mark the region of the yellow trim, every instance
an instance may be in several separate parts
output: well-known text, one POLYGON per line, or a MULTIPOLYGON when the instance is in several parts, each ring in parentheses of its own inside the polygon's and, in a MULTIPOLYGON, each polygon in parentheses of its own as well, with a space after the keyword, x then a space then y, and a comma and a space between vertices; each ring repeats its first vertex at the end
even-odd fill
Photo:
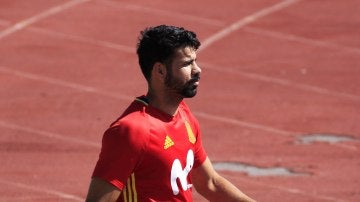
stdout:
POLYGON ((138 202, 137 195, 135 179, 135 175, 133 172, 130 177, 128 179, 126 185, 123 190, 123 198, 124 202, 138 202))
POLYGON ((129 201, 127 199, 127 190, 126 185, 123 190, 123 196, 124 202, 125 202, 129 201))
POLYGON ((128 196, 129 202, 132 202, 132 193, 130 181, 131 181, 130 178, 127 180, 127 184, 128 190, 127 188, 128 194, 129 198, 128 196))
POLYGON ((134 202, 137 202, 137 193, 135 183, 135 177, 134 172, 131 176, 132 182, 132 188, 134 196, 134 202))
POLYGON ((187 130, 189 141, 193 144, 195 144, 196 140, 196 137, 194 135, 190 125, 187 121, 185 121, 185 125, 187 130))

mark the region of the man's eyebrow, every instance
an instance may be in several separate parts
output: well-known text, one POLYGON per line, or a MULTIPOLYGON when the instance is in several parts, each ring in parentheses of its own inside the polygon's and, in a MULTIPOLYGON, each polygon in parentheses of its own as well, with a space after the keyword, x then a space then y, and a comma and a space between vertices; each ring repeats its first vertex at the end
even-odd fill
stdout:
POLYGON ((196 60, 194 59, 187 59, 182 62, 183 65, 187 65, 191 64, 196 60))
POLYGON ((186 59, 182 62, 187 63, 191 63, 197 60, 197 58, 188 58, 190 59, 186 59))

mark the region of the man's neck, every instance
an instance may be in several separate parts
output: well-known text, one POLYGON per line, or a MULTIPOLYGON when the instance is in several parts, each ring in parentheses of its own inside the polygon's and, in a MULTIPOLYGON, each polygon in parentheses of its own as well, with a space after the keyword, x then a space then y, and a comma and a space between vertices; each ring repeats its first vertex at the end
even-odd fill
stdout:
POLYGON ((164 94, 162 93, 158 93, 156 94, 149 90, 146 96, 150 105, 172 116, 174 116, 177 112, 180 102, 181 104, 182 98, 178 96, 164 94))

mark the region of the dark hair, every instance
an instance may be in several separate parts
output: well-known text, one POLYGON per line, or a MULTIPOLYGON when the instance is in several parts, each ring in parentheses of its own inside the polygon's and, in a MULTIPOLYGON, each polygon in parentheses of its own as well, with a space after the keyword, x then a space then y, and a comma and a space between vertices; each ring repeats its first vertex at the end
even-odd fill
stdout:
POLYGON ((139 63, 143 74, 148 81, 150 80, 152 70, 153 66, 156 62, 166 63, 171 62, 172 57, 174 53, 178 48, 190 46, 196 50, 200 47, 200 43, 196 36, 197 35, 193 32, 185 29, 181 27, 170 26, 166 25, 162 25, 154 27, 149 27, 142 31, 137 46, 137 51, 139 63))

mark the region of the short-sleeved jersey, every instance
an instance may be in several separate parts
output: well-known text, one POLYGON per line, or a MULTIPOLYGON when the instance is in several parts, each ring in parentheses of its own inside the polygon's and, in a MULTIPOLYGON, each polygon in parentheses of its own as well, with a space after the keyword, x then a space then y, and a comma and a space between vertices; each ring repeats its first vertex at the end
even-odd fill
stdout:
POLYGON ((145 97, 143 96, 138 98, 130 105, 119 119, 113 123, 110 127, 104 134, 102 142, 102 147, 97 164, 93 173, 93 177, 97 177, 105 180, 122 190, 121 194, 118 201, 137 201, 141 202, 156 201, 192 201, 192 193, 191 172, 193 168, 201 165, 206 158, 206 154, 202 146, 201 138, 198 121, 194 117, 185 103, 181 102, 177 112, 173 117, 147 104, 145 97))

